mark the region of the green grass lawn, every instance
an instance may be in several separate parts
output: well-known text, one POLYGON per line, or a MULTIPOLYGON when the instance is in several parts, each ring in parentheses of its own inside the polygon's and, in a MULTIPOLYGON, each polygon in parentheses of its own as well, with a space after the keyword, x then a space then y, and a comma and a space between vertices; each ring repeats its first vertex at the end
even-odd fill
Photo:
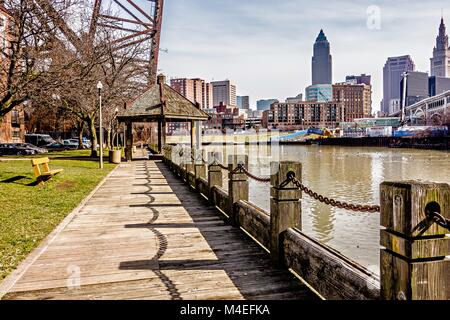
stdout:
POLYGON ((0 281, 4 278, 58 225, 98 184, 115 166, 106 162, 104 171, 98 170, 98 161, 86 158, 91 153, 88 149, 81 151, 68 151, 43 155, 52 158, 60 158, 50 160, 50 169, 65 169, 62 173, 45 183, 45 187, 31 186, 35 179, 30 161, 0 161, 0 281), (69 157, 86 157, 82 160, 73 160, 69 157), (61 159, 65 157, 69 159, 61 159))

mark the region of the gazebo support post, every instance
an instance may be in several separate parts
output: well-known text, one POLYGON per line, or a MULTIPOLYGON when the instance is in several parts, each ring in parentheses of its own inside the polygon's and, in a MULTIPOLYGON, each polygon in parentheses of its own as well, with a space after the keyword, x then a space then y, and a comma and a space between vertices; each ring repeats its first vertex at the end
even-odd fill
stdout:
POLYGON ((162 149, 166 144, 166 120, 164 119, 158 121, 158 153, 161 154, 162 154, 162 149))
POLYGON ((133 141, 132 126, 132 122, 126 122, 125 142, 126 144, 125 152, 125 156, 127 161, 132 161, 132 153, 133 141))
POLYGON ((191 139, 191 149, 195 149, 199 146, 196 146, 196 129, 197 131, 196 121, 192 120, 191 121, 191 139))

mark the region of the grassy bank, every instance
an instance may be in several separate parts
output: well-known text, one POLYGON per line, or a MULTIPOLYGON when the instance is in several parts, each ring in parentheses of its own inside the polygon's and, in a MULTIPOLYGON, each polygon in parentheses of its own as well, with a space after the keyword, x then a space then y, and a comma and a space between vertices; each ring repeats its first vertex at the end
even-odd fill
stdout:
POLYGON ((32 185, 35 180, 30 161, 0 161, 0 280, 7 276, 73 209, 82 201, 115 166, 105 162, 105 170, 101 171, 98 168, 98 162, 88 158, 89 150, 84 151, 68 151, 44 155, 52 158, 49 169, 64 169, 64 171, 46 183, 44 188, 32 185))

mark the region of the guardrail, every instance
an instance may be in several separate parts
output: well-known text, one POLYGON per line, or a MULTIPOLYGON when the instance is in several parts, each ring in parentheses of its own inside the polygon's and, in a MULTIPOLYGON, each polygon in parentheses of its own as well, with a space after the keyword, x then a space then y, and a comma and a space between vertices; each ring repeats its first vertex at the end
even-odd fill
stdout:
POLYGON ((320 195, 303 185, 301 181, 302 172, 301 163, 284 161, 271 163, 271 177, 260 177, 248 171, 248 155, 229 155, 228 165, 221 164, 219 153, 209 153, 206 161, 204 151, 174 146, 166 146, 163 151, 164 161, 170 169, 221 211, 232 225, 243 229, 268 251, 274 264, 292 270, 326 299, 378 299, 399 300, 450 299, 450 259, 445 257, 450 255, 450 222, 450 186, 446 184, 414 182, 385 182, 381 184, 381 205, 349 204, 320 195), (381 231, 381 256, 379 276, 328 246, 301 232, 301 202, 302 192, 328 205, 355 211, 380 213, 381 231), (249 201, 249 178, 264 183, 270 183, 270 213, 266 212, 249 201), (228 192, 223 189, 223 171, 228 173, 228 192))

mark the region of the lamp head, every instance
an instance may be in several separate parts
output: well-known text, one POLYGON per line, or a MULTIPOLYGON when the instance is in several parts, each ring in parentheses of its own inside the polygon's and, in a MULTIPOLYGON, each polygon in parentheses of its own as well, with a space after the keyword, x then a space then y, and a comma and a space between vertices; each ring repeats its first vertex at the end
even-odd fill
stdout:
POLYGON ((100 80, 97 84, 97 88, 98 90, 102 90, 103 89, 103 85, 101 81, 100 80))

